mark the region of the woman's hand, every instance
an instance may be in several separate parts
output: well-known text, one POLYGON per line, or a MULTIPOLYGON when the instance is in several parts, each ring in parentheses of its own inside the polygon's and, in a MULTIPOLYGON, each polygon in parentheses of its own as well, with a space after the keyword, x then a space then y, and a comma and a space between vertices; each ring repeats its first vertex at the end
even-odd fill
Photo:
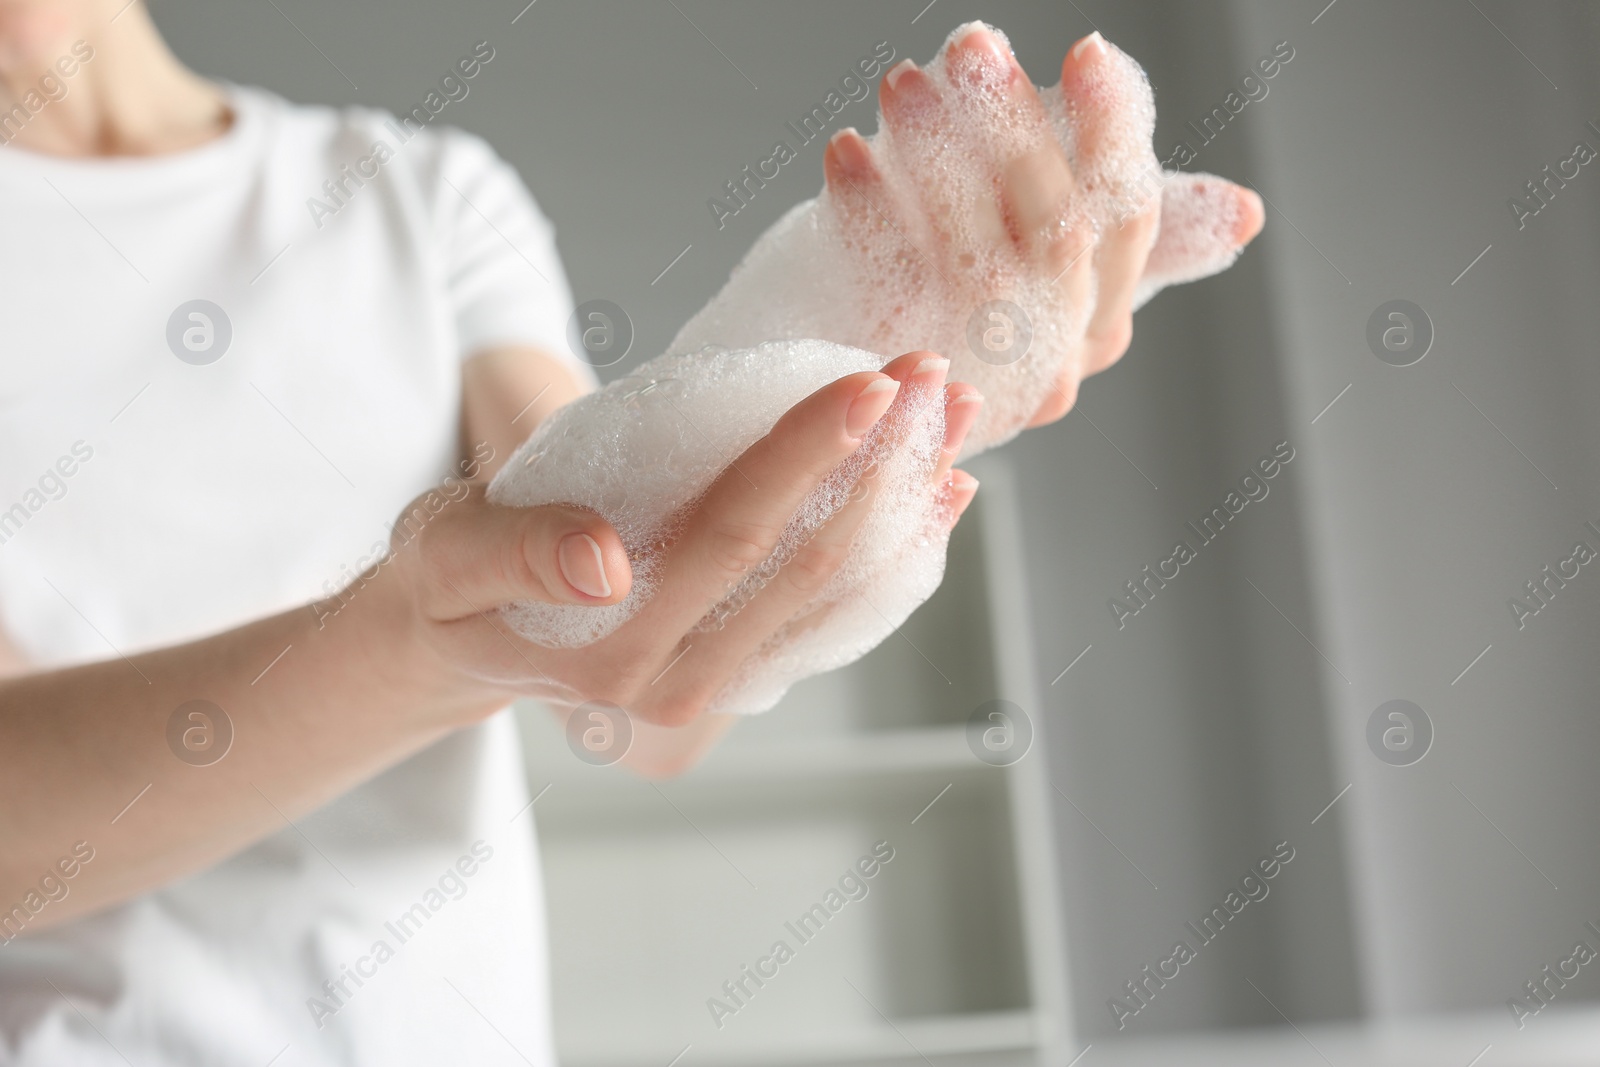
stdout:
POLYGON ((951 525, 971 501, 977 482, 951 466, 982 401, 971 386, 944 383, 949 362, 925 351, 899 357, 879 371, 851 375, 822 388, 789 411, 767 435, 734 461, 702 499, 664 558, 659 589, 641 611, 606 638, 578 648, 554 649, 526 642, 495 614, 500 605, 518 601, 599 605, 620 602, 632 587, 629 563, 617 533, 595 513, 571 507, 506 508, 487 503, 482 486, 438 514, 388 565, 408 607, 410 661, 437 664, 464 687, 482 692, 485 712, 509 695, 531 695, 568 708, 594 699, 616 704, 654 724, 689 723, 705 710, 743 661, 810 602, 840 564, 868 509, 871 484, 831 520, 720 630, 696 632, 696 625, 750 569, 766 561, 805 496, 852 453, 907 385, 944 392, 947 422, 943 456, 934 473, 951 525))
POLYGON ((899 306, 884 309, 880 335, 890 340, 919 292, 969 309, 999 294, 1053 282, 1059 299, 1053 308, 1029 310, 1066 325, 1077 335, 1050 392, 1027 425, 1050 422, 1070 411, 1082 379, 1114 364, 1130 346, 1134 306, 1163 285, 1220 270, 1263 226, 1262 204, 1254 192, 1204 174, 1165 182, 1150 148, 1153 113, 1141 78, 1118 77, 1112 65, 1132 62, 1109 48, 1096 32, 1073 45, 1063 62, 1060 95, 1038 92, 1002 40, 979 23, 947 48, 942 85, 907 59, 889 71, 880 86, 883 132, 871 143, 853 129, 842 130, 829 144, 824 163, 829 192, 847 230, 864 234, 891 229, 910 247, 905 256, 911 274, 898 289, 899 306), (982 160, 994 196, 956 197, 950 179, 951 167, 967 167, 982 160), (1113 201, 1111 220, 1086 218, 1081 200, 1113 201), (1065 122, 1077 131, 1071 164, 1055 130, 1065 122), (1217 233, 1199 224, 1202 218, 1232 218, 1231 232, 1217 233))

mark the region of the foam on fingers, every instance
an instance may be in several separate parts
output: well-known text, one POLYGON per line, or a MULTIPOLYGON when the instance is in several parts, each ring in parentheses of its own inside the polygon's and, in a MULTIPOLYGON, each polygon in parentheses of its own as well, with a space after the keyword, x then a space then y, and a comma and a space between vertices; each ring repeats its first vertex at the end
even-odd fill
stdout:
POLYGON ((1235 184, 1212 174, 1169 172, 1163 188, 1160 229, 1135 295, 1134 308, 1140 306, 1163 288, 1209 276, 1230 267, 1259 223, 1246 217, 1246 207, 1235 184))
MULTIPOLYGON (((965 455, 995 446, 1016 435, 1051 398, 1075 389, 1082 362, 1097 278, 1092 241, 1159 202, 1160 230, 1135 306, 1166 284, 1205 276, 1233 262, 1245 224, 1236 190, 1207 175, 1161 175, 1153 152, 1154 96, 1139 64, 1094 35, 1062 66, 1065 84, 1033 91, 1000 33, 973 22, 957 28, 926 67, 903 61, 886 74, 878 134, 836 134, 825 155, 826 186, 819 198, 797 205, 757 240, 717 297, 683 327, 663 357, 562 410, 540 427, 490 486, 490 500, 507 505, 566 503, 592 508, 615 527, 633 564, 634 586, 623 602, 600 608, 523 603, 504 610, 521 635, 546 646, 575 647, 603 638, 635 614, 659 586, 662 560, 705 491, 792 406, 831 380, 880 367, 893 355, 929 349, 951 359, 950 381, 977 387, 985 401, 952 415, 952 426, 971 419, 965 455), (1039 168, 1031 163, 1061 152, 1069 170, 1039 168), (1081 250, 1059 265, 1059 252, 1081 250)), ((840 570, 741 667, 716 701, 715 710, 750 712, 769 708, 795 680, 850 662, 877 644, 937 588, 953 509, 970 499, 972 486, 948 480, 943 393, 906 386, 853 454, 807 496, 769 558, 746 574, 700 621, 702 631, 726 625, 871 475, 872 504, 840 570)))
POLYGON ((1000 32, 973 23, 958 27, 926 67, 902 63, 886 77, 880 132, 864 140, 876 169, 873 186, 833 181, 818 199, 798 206, 758 241, 717 298, 682 329, 669 351, 684 353, 711 344, 746 346, 781 337, 820 337, 887 355, 919 348, 936 350, 953 359, 952 379, 974 384, 988 399, 966 443, 968 455, 1013 437, 1037 410, 1087 327, 1087 312, 1072 305, 1084 295, 1058 284, 1061 271, 1043 269, 1037 249, 1066 248, 1068 233, 1081 243, 1118 221, 1137 191, 1125 174, 1155 169, 1149 139, 1154 107, 1141 69, 1112 47, 1092 73, 1093 90, 1118 106, 1096 111, 1096 153, 1090 186, 1074 190, 1072 174, 1055 183, 1073 191, 1003 219, 997 206, 1006 173, 1058 144, 1072 157, 1079 136, 1058 87, 1033 94, 1000 32))
MULTIPOLYGON (((819 388, 846 375, 880 369, 881 356, 822 341, 791 341, 738 350, 715 348, 654 359, 630 375, 561 409, 538 428, 491 483, 488 499, 497 504, 524 507, 559 503, 591 508, 615 528, 633 566, 633 588, 616 605, 592 606, 519 603, 503 609, 504 618, 520 636, 548 647, 574 648, 602 639, 631 617, 658 591, 663 557, 683 529, 685 517, 720 475, 739 476, 737 457, 771 430, 784 413, 819 388)), ((696 629, 713 630, 725 625, 850 498, 864 475, 874 478, 874 501, 845 561, 801 615, 859 598, 865 590, 883 590, 883 616, 838 611, 826 638, 806 649, 765 649, 717 700, 717 711, 764 711, 787 687, 771 678, 808 675, 846 662, 840 649, 873 647, 939 584, 947 533, 933 483, 945 431, 943 393, 912 382, 903 385, 887 413, 868 430, 856 450, 810 491, 784 529, 773 552, 708 609, 696 629)))
POLYGON ((1205 176, 1162 174, 1151 145, 1155 114, 1153 93, 1140 65, 1107 41, 1087 38, 1063 64, 1064 83, 1028 94, 1003 33, 977 22, 957 27, 925 67, 904 60, 885 76, 879 132, 864 140, 874 171, 873 187, 831 181, 819 198, 799 205, 757 241, 719 296, 683 328, 669 350, 682 353, 710 344, 745 346, 783 337, 820 337, 886 355, 926 347, 953 359, 951 379, 975 384, 988 400, 967 442, 967 456, 1007 441, 1029 422, 1083 344, 1094 293, 1065 286, 1056 260, 1036 250, 1064 250, 1117 230, 1130 217, 1158 203, 1162 207, 1155 257, 1135 296, 1140 304, 1163 286, 1221 271, 1237 256, 1237 204, 1205 176), (1057 144, 1066 153, 1073 190, 1065 209, 1026 217, 1031 234, 1003 236, 994 207, 1007 167, 1057 144))

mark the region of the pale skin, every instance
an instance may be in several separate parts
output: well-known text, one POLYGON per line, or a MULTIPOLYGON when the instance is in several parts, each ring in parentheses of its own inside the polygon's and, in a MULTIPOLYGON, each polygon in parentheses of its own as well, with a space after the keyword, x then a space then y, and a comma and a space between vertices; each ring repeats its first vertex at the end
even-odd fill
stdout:
MULTIPOLYGON (((696 622, 750 568, 765 559, 802 497, 851 452, 910 382, 944 392, 948 429, 934 487, 952 524, 971 501, 977 482, 952 466, 982 400, 971 386, 945 382, 948 362, 919 351, 827 385, 792 409, 705 497, 668 553, 661 588, 638 615, 605 639, 580 649, 548 649, 520 640, 494 614, 504 602, 533 599, 565 604, 615 604, 630 589, 630 566, 617 534, 593 512, 559 506, 515 510, 488 505, 481 483, 402 547, 326 627, 309 608, 269 617, 187 644, 68 669, 36 669, 0 634, 0 899, 17 900, 78 840, 89 840, 97 852, 67 897, 34 917, 32 930, 115 904, 215 864, 456 730, 481 721, 521 695, 538 697, 562 709, 596 698, 628 707, 639 727, 629 763, 647 776, 669 775, 688 767, 733 721, 703 712, 740 663, 807 604, 837 567, 866 510, 865 497, 846 507, 722 630, 694 635, 692 658, 664 674, 696 622), (228 757, 200 772, 171 757, 165 727, 173 708, 199 696, 225 708, 236 730, 228 757), (257 686, 250 683, 288 644, 294 648, 257 686), (108 822, 149 783, 150 787, 114 826, 108 822)), ((97 53, 74 77, 70 94, 37 113, 6 149, 78 158, 158 155, 193 148, 224 133, 232 119, 224 95, 172 57, 141 3, 123 10, 125 0, 0 0, 0 110, 9 109, 80 38, 97 53)), ((559 358, 533 347, 474 352, 464 365, 462 441, 490 443, 502 463, 539 421, 583 391, 559 358)), ((1069 408, 1080 378, 1120 358, 1131 333, 1129 299, 1150 248, 1153 223, 1139 222, 1109 236, 1093 260, 1099 276, 1089 351, 1065 375, 1035 421, 1058 419, 1069 408)), ((1071 172, 1062 158, 1017 161, 1000 175, 996 206, 1002 218, 1043 217, 1071 192, 1071 172)), ((1051 250, 1031 248, 1028 235, 999 226, 994 237, 1048 266, 1051 250)), ((864 165, 844 139, 829 146, 828 173, 864 165)))

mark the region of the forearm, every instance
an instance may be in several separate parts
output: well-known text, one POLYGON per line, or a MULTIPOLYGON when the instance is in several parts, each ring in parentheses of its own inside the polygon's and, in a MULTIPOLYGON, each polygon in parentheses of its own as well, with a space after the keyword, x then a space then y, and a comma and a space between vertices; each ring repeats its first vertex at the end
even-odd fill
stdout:
POLYGON ((21 900, 76 842, 87 841, 95 856, 74 878, 69 895, 33 916, 29 930, 118 902, 204 868, 255 842, 479 715, 492 711, 503 698, 485 688, 467 685, 405 636, 402 591, 381 572, 334 618, 305 607, 189 644, 123 659, 0 679, 0 907, 21 900), (182 740, 169 743, 169 723, 178 707, 199 698, 221 708, 234 736, 222 759, 201 767, 181 759, 182 740))
POLYGON ((504 347, 484 350, 473 355, 465 364, 462 414, 463 458, 478 462, 478 477, 487 482, 546 417, 590 389, 565 363, 548 353, 533 347, 504 347))

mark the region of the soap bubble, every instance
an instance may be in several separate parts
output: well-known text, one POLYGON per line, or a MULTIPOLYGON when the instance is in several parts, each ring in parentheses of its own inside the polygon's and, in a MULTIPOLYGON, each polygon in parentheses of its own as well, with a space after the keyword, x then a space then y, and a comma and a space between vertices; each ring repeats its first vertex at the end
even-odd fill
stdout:
MULTIPOLYGON (((679 534, 684 515, 745 450, 771 430, 783 413, 817 389, 848 374, 880 369, 885 361, 875 354, 821 341, 791 341, 738 350, 717 349, 649 361, 640 370, 564 407, 539 427, 490 485, 490 501, 515 507, 562 503, 592 508, 617 530, 634 570, 631 592, 619 604, 597 606, 518 603, 503 610, 507 621, 521 636, 548 647, 577 647, 603 638, 635 614, 657 589, 663 550, 679 534)), ((847 663, 878 643, 936 588, 942 573, 946 535, 932 477, 944 434, 943 391, 904 386, 894 404, 853 453, 806 497, 767 560, 753 568, 703 620, 701 629, 717 629, 755 596, 812 535, 853 497, 864 476, 873 478, 873 501, 844 563, 804 612, 828 611, 828 621, 758 655, 767 670, 750 673, 719 700, 721 710, 765 710, 797 678, 847 663), (847 602, 867 598, 878 610, 843 610, 847 602)))
POLYGON ((974 90, 971 68, 951 74, 945 50, 972 27, 958 27, 924 70, 946 106, 940 121, 927 129, 886 127, 880 114, 879 131, 868 139, 883 181, 870 197, 854 186, 798 204, 759 238, 717 298, 685 325, 667 351, 682 354, 712 344, 745 347, 780 338, 821 338, 891 357, 926 348, 953 359, 949 380, 972 383, 987 399, 963 450, 967 457, 1016 436, 1051 395, 1053 384, 1083 343, 1087 309, 1068 308, 1059 273, 1020 268, 1016 257, 991 239, 992 221, 979 206, 993 203, 998 159, 1013 159, 1055 140, 1066 152, 1074 180, 1073 203, 1054 228, 1108 235, 1141 211, 1160 205, 1161 242, 1135 292, 1136 308, 1164 286, 1222 271, 1236 259, 1240 204, 1232 184, 1205 174, 1163 173, 1152 148, 1154 97, 1142 68, 1114 46, 1084 74, 1077 98, 1097 104, 1093 151, 1079 151, 1082 108, 1056 85, 1039 90, 1047 123, 1025 121, 1002 94, 980 78, 974 90), (980 343, 970 341, 973 309, 993 304, 1026 310, 1029 344, 998 354, 980 343), (940 190, 932 204, 925 193, 930 184, 940 190), (943 240, 922 231, 937 224, 943 240))
MULTIPOLYGON (((944 119, 928 129, 880 127, 870 141, 883 178, 872 199, 856 187, 797 204, 758 239, 717 297, 683 327, 664 355, 551 416, 489 487, 490 501, 515 506, 563 503, 592 508, 617 529, 633 567, 633 587, 622 603, 597 607, 520 602, 503 613, 521 636, 549 647, 576 647, 601 639, 631 618, 658 588, 662 557, 700 496, 793 405, 837 377, 879 368, 907 351, 930 350, 953 360, 949 380, 973 383, 986 400, 964 448, 967 456, 1005 442, 1027 425, 1083 342, 1088 307, 1068 306, 1066 286, 989 237, 998 158, 1011 160, 1056 141, 1066 152, 1075 181, 1071 206, 1045 232, 1108 235, 1159 200, 1161 236, 1134 296, 1136 307, 1165 285, 1213 274, 1233 262, 1240 207, 1232 185, 1205 174, 1162 174, 1152 149, 1154 96, 1139 64, 1109 45, 1068 100, 1057 85, 1039 91, 1047 122, 1032 121, 1007 100, 989 60, 962 58, 952 73, 943 50, 923 69, 946 104, 944 119), (913 223, 936 217, 941 238, 887 221, 896 204, 913 223), (1095 114, 1092 139, 1078 128, 1095 114), (938 210, 923 202, 933 188, 938 210)), ((894 405, 857 451, 806 498, 769 559, 752 569, 699 624, 706 631, 728 625, 818 528, 856 494, 867 471, 874 471, 873 501, 843 565, 818 596, 740 667, 712 709, 750 713, 771 707, 795 680, 854 661, 877 644, 934 591, 942 576, 948 531, 932 478, 945 430, 942 395, 904 388, 894 405)), ((601 319, 573 319, 610 358, 621 319, 589 304, 601 319)), ((600 366, 579 331, 580 356, 600 366)))

